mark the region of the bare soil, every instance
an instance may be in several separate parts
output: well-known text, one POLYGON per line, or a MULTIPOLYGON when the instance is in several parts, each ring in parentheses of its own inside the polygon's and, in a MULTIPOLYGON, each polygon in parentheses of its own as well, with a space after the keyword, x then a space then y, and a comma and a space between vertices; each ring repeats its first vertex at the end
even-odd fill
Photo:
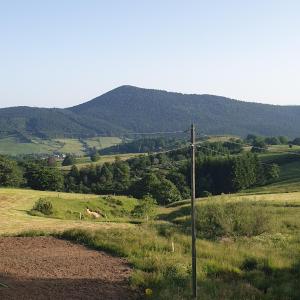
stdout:
POLYGON ((86 247, 50 237, 0 237, 0 300, 21 299, 36 299, 40 300, 47 299, 64 300, 89 299, 138 299, 137 293, 130 289, 128 281, 131 271, 125 260, 107 255, 105 253, 88 249, 86 247))

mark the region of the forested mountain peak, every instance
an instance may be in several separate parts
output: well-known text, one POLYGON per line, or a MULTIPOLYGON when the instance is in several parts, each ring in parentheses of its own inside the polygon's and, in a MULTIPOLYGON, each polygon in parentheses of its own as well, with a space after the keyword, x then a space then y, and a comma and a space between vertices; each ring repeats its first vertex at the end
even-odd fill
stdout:
POLYGON ((76 137, 87 136, 93 136, 99 134, 120 136, 130 132, 141 132, 183 130, 187 128, 191 121, 195 122, 198 130, 206 134, 231 134, 244 136, 250 133, 261 135, 285 135, 291 137, 300 136, 300 106, 280 106, 246 102, 219 96, 204 94, 200 95, 177 93, 160 90, 148 89, 127 85, 123 85, 80 105, 64 109, 48 108, 17 107, 0 109, 1 136, 17 132, 34 136, 45 137, 72 136, 76 137))

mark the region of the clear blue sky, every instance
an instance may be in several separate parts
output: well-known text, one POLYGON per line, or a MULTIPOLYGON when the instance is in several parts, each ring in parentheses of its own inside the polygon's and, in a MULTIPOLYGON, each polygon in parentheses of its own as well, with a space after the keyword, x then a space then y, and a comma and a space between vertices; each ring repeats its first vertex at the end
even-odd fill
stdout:
POLYGON ((0 107, 23 105, 55 107, 68 107, 88 100, 118 86, 126 84, 189 93, 205 93, 221 95, 243 100, 279 104, 300 104, 300 1, 274 0, 233 1, 227 0, 199 1, 153 0, 111 0, 107 1, 77 0, 53 0, 49 1, 33 0, 0 0, 0 107))

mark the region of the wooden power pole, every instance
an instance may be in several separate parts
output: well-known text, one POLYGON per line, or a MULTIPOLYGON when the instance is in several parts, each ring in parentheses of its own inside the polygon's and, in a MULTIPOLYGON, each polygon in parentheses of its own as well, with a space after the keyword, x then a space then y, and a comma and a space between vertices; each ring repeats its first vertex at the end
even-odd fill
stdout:
POLYGON ((191 126, 191 214, 192 236, 192 285, 193 299, 197 299, 197 277, 196 258, 196 230, 195 209, 195 200, 196 196, 195 191, 195 127, 193 123, 191 126))

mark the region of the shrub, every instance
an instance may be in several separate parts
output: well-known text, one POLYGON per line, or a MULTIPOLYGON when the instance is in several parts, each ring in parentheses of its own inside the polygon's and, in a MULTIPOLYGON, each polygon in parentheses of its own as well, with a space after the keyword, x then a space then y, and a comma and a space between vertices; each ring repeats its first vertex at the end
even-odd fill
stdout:
POLYGON ((242 270, 251 271, 256 269, 258 265, 258 262, 256 258, 252 257, 249 257, 245 259, 242 264, 241 267, 242 270))
POLYGON ((67 154, 62 163, 62 166, 67 166, 74 165, 76 162, 75 156, 70 154, 67 154))
POLYGON ((154 216, 156 211, 156 201, 152 198, 150 196, 146 196, 141 200, 140 200, 139 204, 135 206, 132 212, 132 216, 139 218, 145 217, 150 218, 154 216))
POLYGON ((37 211, 44 214, 45 215, 51 215, 53 212, 53 206, 51 202, 47 200, 40 198, 35 204, 32 210, 37 211))
POLYGON ((179 288, 183 288, 186 287, 190 279, 190 272, 189 267, 183 264, 178 263, 176 264, 168 265, 164 273, 166 274, 164 274, 169 281, 177 287, 179 288))
POLYGON ((98 152, 94 152, 96 153, 91 154, 90 158, 92 162, 96 162, 100 160, 100 156, 98 152))
POLYGON ((267 232, 270 228, 270 221, 271 223, 270 215, 265 212, 262 208, 250 202, 240 202, 236 203, 211 203, 197 207, 197 217, 196 222, 198 234, 204 238, 213 239, 226 236, 230 237, 237 236, 255 236, 267 232))

